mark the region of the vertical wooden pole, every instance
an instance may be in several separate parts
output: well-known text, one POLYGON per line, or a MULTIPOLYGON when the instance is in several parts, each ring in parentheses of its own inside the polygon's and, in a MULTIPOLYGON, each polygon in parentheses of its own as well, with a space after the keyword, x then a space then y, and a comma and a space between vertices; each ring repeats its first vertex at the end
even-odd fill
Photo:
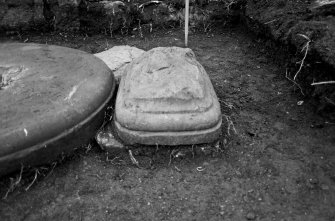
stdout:
POLYGON ((188 37, 189 21, 189 0, 185 0, 185 47, 189 46, 188 45, 188 37))

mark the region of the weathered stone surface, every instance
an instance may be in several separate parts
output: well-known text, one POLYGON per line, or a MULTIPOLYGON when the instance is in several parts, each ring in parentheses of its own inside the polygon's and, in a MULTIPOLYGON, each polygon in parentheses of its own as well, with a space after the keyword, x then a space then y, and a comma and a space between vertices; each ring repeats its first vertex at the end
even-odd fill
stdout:
POLYGON ((122 46, 115 46, 108 50, 95 54, 95 56, 96 56, 106 63, 107 66, 111 69, 113 73, 117 83, 119 83, 123 74, 125 69, 130 62, 141 55, 145 52, 144 50, 133 47, 126 45, 122 46))
POLYGON ((104 117, 105 108, 113 95, 115 84, 113 76, 110 70, 101 60, 90 54, 78 50, 57 46, 34 44, 7 43, 0 45, 0 153, 0 175, 10 172, 23 166, 32 166, 50 162, 63 153, 69 153, 75 148, 85 144, 93 137, 101 125, 104 117))
POLYGON ((194 54, 191 49, 186 49, 174 47, 168 48, 155 48, 143 54, 127 66, 124 77, 121 80, 117 97, 115 111, 115 125, 119 136, 124 142, 132 144, 136 143, 153 145, 155 144, 172 145, 202 143, 211 142, 218 138, 221 131, 221 114, 219 102, 209 78, 204 69, 197 61, 194 54))

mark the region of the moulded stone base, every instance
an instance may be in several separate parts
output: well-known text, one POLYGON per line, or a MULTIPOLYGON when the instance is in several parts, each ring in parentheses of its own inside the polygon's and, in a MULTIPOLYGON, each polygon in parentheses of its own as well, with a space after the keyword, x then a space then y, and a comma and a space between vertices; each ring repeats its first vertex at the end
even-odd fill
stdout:
POLYGON ((116 125, 115 129, 118 133, 120 138, 126 143, 130 144, 163 145, 182 145, 214 142, 219 137, 221 130, 222 118, 220 106, 215 92, 208 75, 203 67, 196 59, 195 55, 191 49, 172 47, 165 48, 159 47, 144 53, 128 65, 121 80, 116 100, 114 121, 116 125))
POLYGON ((221 134, 221 130, 222 120, 220 120, 217 125, 211 128, 202 130, 188 131, 173 131, 161 132, 141 131, 137 131, 128 129, 119 124, 117 121, 114 121, 116 130, 120 138, 127 144, 134 145, 134 144, 155 145, 159 144, 160 145, 168 145, 172 146, 179 145, 187 145, 205 143, 210 143, 218 140, 221 134))

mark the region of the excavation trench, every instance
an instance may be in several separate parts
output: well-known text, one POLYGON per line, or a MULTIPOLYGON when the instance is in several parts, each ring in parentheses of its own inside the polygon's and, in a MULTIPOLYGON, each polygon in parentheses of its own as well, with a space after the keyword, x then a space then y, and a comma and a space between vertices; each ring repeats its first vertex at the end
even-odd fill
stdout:
MULTIPOLYGON (((334 122, 315 113, 316 108, 312 100, 302 96, 294 84, 285 77, 287 57, 273 43, 257 37, 240 26, 228 26, 218 25, 207 33, 192 30, 189 40, 189 46, 208 73, 218 96, 226 125, 223 129, 223 135, 218 143, 208 145, 167 147, 137 147, 132 150, 132 155, 137 161, 139 165, 134 165, 127 152, 111 153, 102 152, 94 141, 90 145, 78 149, 73 156, 59 161, 50 166, 28 169, 24 169, 22 176, 18 172, 0 180, 0 195, 5 197, 0 202, 0 215, 3 220, 64 220, 68 219, 107 220, 180 220, 203 220, 209 218, 213 220, 329 220, 334 218, 335 194, 335 131, 334 122)), ((24 33, 19 36, 2 37, 0 42, 20 41, 60 45, 78 49, 91 53, 96 53, 117 45, 130 45, 146 50, 160 46, 184 46, 183 31, 179 28, 155 30, 141 37, 137 34, 122 36, 96 35, 53 33, 34 34, 24 33)))

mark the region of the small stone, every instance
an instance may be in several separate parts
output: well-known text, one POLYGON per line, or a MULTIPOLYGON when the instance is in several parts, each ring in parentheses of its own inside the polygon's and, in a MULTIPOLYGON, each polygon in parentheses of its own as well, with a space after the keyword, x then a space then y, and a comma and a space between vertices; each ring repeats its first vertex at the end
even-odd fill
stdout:
POLYGON ((318 179, 314 178, 310 178, 309 180, 309 184, 310 183, 314 185, 318 184, 318 179))
POLYGON ((255 220, 256 216, 255 213, 251 212, 249 212, 249 214, 248 212, 246 216, 247 220, 255 220))
POLYGON ((287 125, 281 122, 276 122, 273 127, 279 131, 285 130, 287 127, 287 125))
POLYGON ((185 150, 181 150, 177 152, 174 156, 174 158, 181 158, 181 159, 185 157, 187 152, 185 150))
POLYGON ((205 156, 209 156, 212 152, 212 148, 210 146, 206 146, 201 148, 202 152, 205 156))
POLYGON ((126 149, 125 145, 118 140, 113 133, 114 130, 111 124, 108 125, 97 133, 96 138, 97 143, 98 143, 101 148, 102 149, 114 154, 118 153, 125 150, 126 149))
POLYGON ((63 200, 64 196, 65 195, 61 194, 56 198, 56 202, 59 203, 61 203, 63 200))
POLYGON ((328 185, 322 184, 321 187, 322 190, 329 190, 329 186, 328 185))
POLYGON ((203 161, 203 166, 205 167, 211 165, 209 163, 205 161, 204 163, 203 161))

